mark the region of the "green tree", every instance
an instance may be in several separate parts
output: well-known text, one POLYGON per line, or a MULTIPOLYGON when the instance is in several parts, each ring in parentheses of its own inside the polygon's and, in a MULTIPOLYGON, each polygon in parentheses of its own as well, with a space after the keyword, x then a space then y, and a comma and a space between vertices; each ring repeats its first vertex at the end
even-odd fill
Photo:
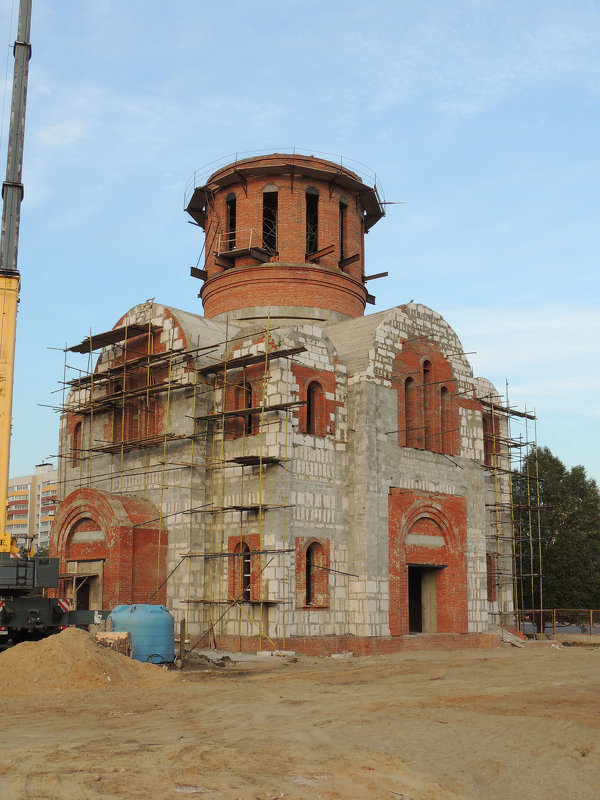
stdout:
POLYGON ((522 471, 513 475, 513 501, 515 505, 515 532, 517 539, 517 571, 523 590, 522 598, 518 598, 521 607, 530 607, 533 593, 535 606, 539 608, 540 592, 539 572, 543 574, 543 608, 600 608, 600 495, 595 481, 587 477, 584 467, 576 466, 569 470, 547 447, 528 452, 522 471), (538 506, 540 511, 538 524, 538 506))

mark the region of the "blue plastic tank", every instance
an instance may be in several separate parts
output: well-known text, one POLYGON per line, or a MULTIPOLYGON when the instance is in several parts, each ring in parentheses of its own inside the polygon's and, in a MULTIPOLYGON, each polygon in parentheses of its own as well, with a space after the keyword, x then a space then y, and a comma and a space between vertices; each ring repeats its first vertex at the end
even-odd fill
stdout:
POLYGON ((148 662, 158 664, 174 662, 174 619, 167 609, 161 605, 138 604, 140 605, 117 605, 110 613, 107 619, 112 621, 112 630, 116 632, 126 631, 130 633, 132 644, 132 658, 142 662, 148 662))

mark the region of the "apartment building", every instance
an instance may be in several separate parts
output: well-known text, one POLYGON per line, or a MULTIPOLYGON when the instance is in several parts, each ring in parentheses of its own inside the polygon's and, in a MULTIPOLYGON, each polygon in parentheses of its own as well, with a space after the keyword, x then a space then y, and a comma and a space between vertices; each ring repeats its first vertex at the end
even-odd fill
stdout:
POLYGON ((57 473, 52 464, 42 463, 35 466, 33 474, 9 478, 7 518, 6 531, 17 539, 18 543, 25 545, 28 539, 35 541, 35 549, 48 548, 50 530, 57 508, 57 473))

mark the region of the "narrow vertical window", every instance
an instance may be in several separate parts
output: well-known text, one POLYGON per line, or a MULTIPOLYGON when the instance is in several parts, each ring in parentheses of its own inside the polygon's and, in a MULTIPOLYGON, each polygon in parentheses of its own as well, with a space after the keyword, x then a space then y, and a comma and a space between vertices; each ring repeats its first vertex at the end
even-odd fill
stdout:
POLYGON ((71 462, 72 466, 76 466, 80 464, 81 460, 82 438, 82 422, 78 421, 74 427, 72 437, 72 449, 71 462))
POLYGON ((441 445, 440 452, 448 454, 452 454, 451 407, 451 396, 447 386, 442 386, 440 393, 440 443, 441 445))
POLYGON ((497 598, 497 554, 489 552, 486 555, 487 588, 487 599, 491 602, 495 602, 497 598))
POLYGON ((432 377, 432 366, 430 361, 424 361, 422 368, 422 415, 424 430, 424 436, 420 437, 425 449, 429 450, 433 450, 434 443, 433 426, 433 414, 431 389, 432 377))
POLYGON ((484 415, 482 420, 483 424, 484 463, 485 466, 497 466, 498 462, 497 457, 500 452, 500 443, 498 438, 499 434, 499 428, 497 418, 491 415, 484 415))
POLYGON ((306 192, 306 254, 309 255, 318 251, 318 205, 319 195, 316 189, 309 188, 306 192))
POLYGON ((305 601, 306 605, 310 605, 314 603, 314 582, 315 560, 314 558, 315 554, 316 543, 313 543, 307 548, 306 553, 305 574, 306 572, 306 592, 305 601))
POLYGON ((235 250, 236 242, 236 218, 237 214, 236 203, 236 195, 232 193, 226 197, 226 233, 225 250, 235 250))
POLYGON ((405 380, 405 393, 404 397, 405 411, 405 445, 413 448, 417 447, 418 439, 418 423, 415 380, 411 377, 405 380))
POLYGON ((277 252, 278 212, 278 192, 274 189, 268 189, 263 192, 263 208, 262 237, 263 245, 266 250, 273 252, 277 252))
POLYGON ((304 571, 305 585, 303 601, 305 606, 325 607, 328 603, 328 556, 322 544, 317 541, 312 541, 306 549, 304 557, 304 571))
MULTIPOLYGON (((118 443, 123 441, 123 426, 125 414, 125 400, 123 396, 119 398, 115 398, 115 403, 113 409, 113 442, 118 443)), ((114 395, 123 395, 123 387, 120 383, 114 384, 114 395)))
POLYGON ((347 204, 341 201, 339 202, 339 241, 340 261, 343 261, 347 255, 347 247, 346 243, 347 233, 347 204))
POLYGON ((308 385, 307 392, 306 417, 306 432, 310 434, 321 436, 325 436, 325 419, 324 396, 322 387, 317 381, 313 381, 308 385))
MULTIPOLYGON (((242 410, 252 408, 253 395, 251 383, 246 382, 242 382, 234 388, 234 396, 235 410, 242 410)), ((236 435, 251 434, 253 431, 253 420, 251 415, 243 415, 238 418, 238 422, 233 432, 236 435)))
POLYGON ((234 550, 235 556, 234 566, 235 574, 235 579, 234 583, 235 587, 236 599, 245 602, 249 602, 251 598, 251 558, 249 545, 245 542, 241 542, 236 545, 234 550))

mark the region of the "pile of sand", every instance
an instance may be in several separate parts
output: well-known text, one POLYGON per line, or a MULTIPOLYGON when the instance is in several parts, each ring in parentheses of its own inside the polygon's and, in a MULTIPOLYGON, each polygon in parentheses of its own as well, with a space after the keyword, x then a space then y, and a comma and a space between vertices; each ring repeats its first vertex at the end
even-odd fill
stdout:
POLYGON ((136 661, 114 651, 96 644, 94 636, 85 631, 74 628, 68 628, 63 631, 37 642, 24 642, 13 647, 0 654, 0 684, 6 686, 15 684, 15 678, 26 691, 57 689, 81 689, 127 685, 144 685, 174 679, 173 673, 168 673, 164 667, 136 661))

